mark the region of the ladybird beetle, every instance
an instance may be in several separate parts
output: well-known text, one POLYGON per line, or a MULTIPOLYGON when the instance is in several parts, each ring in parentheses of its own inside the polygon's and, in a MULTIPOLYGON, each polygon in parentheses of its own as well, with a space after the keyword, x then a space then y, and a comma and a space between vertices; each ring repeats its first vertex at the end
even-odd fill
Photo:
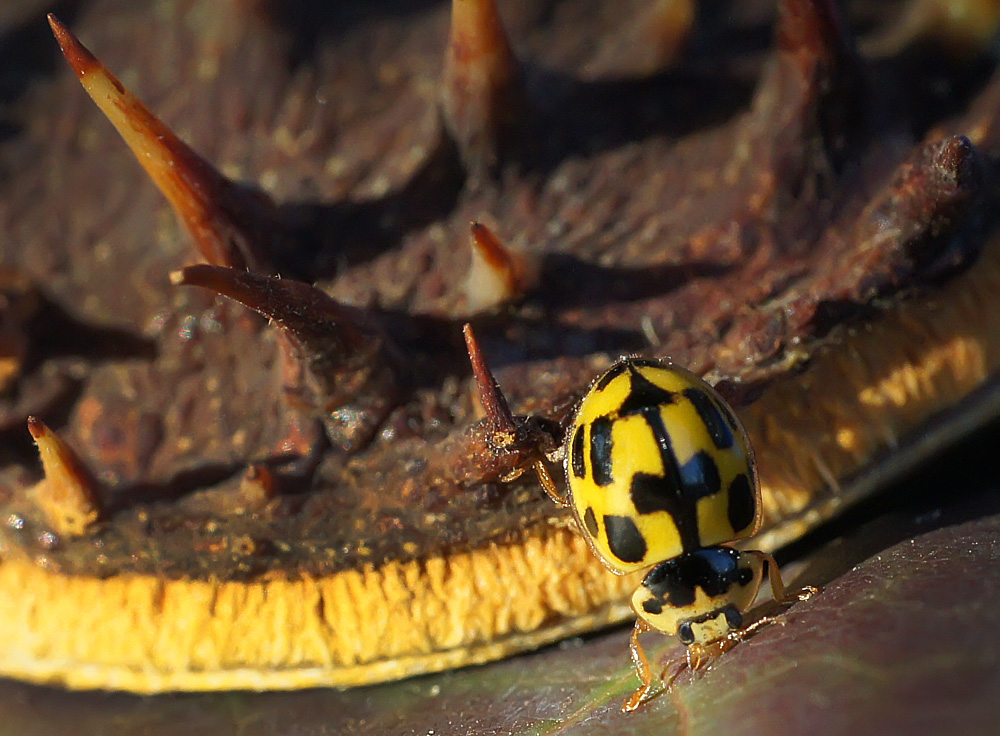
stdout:
POLYGON ((564 457, 569 499, 560 496, 552 480, 542 475, 543 486, 557 502, 569 504, 594 552, 614 573, 623 574, 652 566, 631 598, 637 618, 631 640, 632 657, 642 685, 625 703, 622 710, 632 711, 649 696, 654 681, 638 635, 652 629, 677 636, 687 648, 686 665, 695 670, 714 655, 723 653, 753 630, 777 619, 764 618, 745 628, 742 614, 753 602, 766 574, 776 601, 787 602, 812 595, 812 588, 788 599, 774 558, 760 551, 740 551, 724 544, 751 537, 760 525, 760 493, 753 452, 744 428, 721 396, 706 381, 667 361, 626 358, 618 362, 595 381, 581 402, 567 434, 564 457))
MULTIPOLYGON (((630 644, 632 656, 642 686, 625 701, 622 711, 633 711, 652 694, 653 676, 638 636, 650 629, 676 635, 686 647, 685 665, 696 670, 714 656, 722 654, 759 627, 782 619, 768 616, 744 627, 742 613, 752 605, 766 575, 777 603, 808 599, 816 590, 812 587, 787 597, 775 560, 763 551, 739 550, 726 545, 753 536, 761 522, 761 500, 754 456, 746 432, 723 398, 704 380, 668 361, 622 358, 596 380, 580 402, 562 448, 568 491, 563 496, 540 460, 535 463, 543 488, 558 504, 571 506, 579 527, 597 557, 616 575, 650 568, 630 600, 637 617, 630 644)), ((466 337, 484 404, 503 414, 508 428, 516 426, 492 375, 488 372, 470 328, 466 325, 466 337)))

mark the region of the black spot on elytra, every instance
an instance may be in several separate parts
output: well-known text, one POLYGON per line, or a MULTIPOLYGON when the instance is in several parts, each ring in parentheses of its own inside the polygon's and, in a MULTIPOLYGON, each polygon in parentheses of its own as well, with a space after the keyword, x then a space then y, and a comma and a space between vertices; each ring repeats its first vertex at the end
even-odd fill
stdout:
POLYGON ((733 432, 715 401, 705 392, 696 388, 688 388, 683 391, 683 395, 691 402, 706 428, 716 447, 722 449, 732 448, 734 442, 733 432))
POLYGON ((570 456, 571 460, 571 469, 574 476, 578 478, 584 478, 586 475, 586 471, 584 453, 584 429, 582 426, 577 428, 572 439, 570 456))
POLYGON ((734 478, 729 487, 727 513, 728 521, 735 532, 741 532, 751 525, 756 515, 756 497, 749 479, 746 474, 740 474, 734 478))
POLYGON ((693 604, 696 596, 696 588, 700 587, 711 598, 722 596, 735 585, 745 585, 743 581, 747 574, 753 575, 748 569, 739 567, 739 552, 726 546, 700 549, 660 563, 647 574, 642 583, 656 599, 673 608, 682 608, 693 604))
POLYGON ((685 497, 697 500, 717 494, 721 489, 721 480, 718 468, 712 457, 706 452, 702 450, 694 454, 689 461, 679 467, 679 471, 682 483, 682 493, 685 497))
POLYGON ((602 416, 594 420, 590 425, 590 455, 591 465, 594 482, 600 486, 610 485, 613 481, 612 457, 613 453, 612 438, 612 430, 613 422, 610 417, 602 416))
POLYGON ((593 537, 597 537, 599 530, 595 514, 592 507, 588 507, 585 512, 584 517, 584 525, 589 534, 593 537))
POLYGON ((678 506, 676 489, 671 487, 667 479, 661 476, 638 472, 634 474, 630 486, 630 498, 637 512, 642 515, 663 511, 671 514, 678 506))
POLYGON ((639 513, 650 513, 665 510, 671 517, 679 533, 683 549, 692 550, 701 547, 695 500, 685 495, 682 477, 662 415, 658 407, 648 407, 641 415, 647 423, 657 443, 663 469, 663 476, 637 473, 633 476, 631 489, 632 499, 639 513))
POLYGON ((594 390, 600 391, 605 389, 613 380, 624 373, 628 366, 626 362, 622 361, 613 366, 595 382, 594 390))
POLYGON ((610 550, 615 557, 623 562, 630 563, 637 563, 642 561, 646 555, 647 547, 645 540, 632 519, 622 516, 604 515, 603 519, 610 550))
POLYGON ((631 372, 630 377, 630 391, 618 409, 619 416, 628 416, 640 413, 647 409, 665 404, 672 404, 675 400, 673 392, 664 389, 656 385, 637 372, 631 372))
POLYGON ((651 598, 643 601, 642 607, 645 612, 654 615, 658 615, 662 613, 663 609, 662 601, 655 598, 651 598))

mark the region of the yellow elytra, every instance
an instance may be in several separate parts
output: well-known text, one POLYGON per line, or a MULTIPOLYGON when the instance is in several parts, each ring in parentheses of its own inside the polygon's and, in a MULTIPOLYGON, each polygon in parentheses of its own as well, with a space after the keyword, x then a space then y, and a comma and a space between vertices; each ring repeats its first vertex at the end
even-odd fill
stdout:
POLYGON ((703 380, 671 363, 624 358, 596 380, 581 403, 566 439, 565 470, 573 509, 595 552, 614 571, 626 574, 701 548, 752 536, 759 524, 759 492, 752 452, 744 430, 717 392, 703 380))
POLYGON ((786 595, 778 567, 770 555, 755 550, 739 551, 725 544, 753 536, 760 524, 761 498, 752 448, 744 429, 721 396, 701 378, 667 361, 626 358, 618 362, 595 381, 581 402, 565 440, 564 457, 569 499, 562 498, 543 467, 538 470, 544 487, 557 503, 570 503, 580 527, 598 557, 615 573, 623 574, 652 566, 631 598, 637 618, 629 645, 641 687, 624 702, 622 711, 633 711, 652 694, 655 679, 638 636, 652 629, 677 636, 686 647, 685 664, 693 670, 723 653, 755 630, 779 619, 767 616, 745 627, 743 613, 751 606, 766 576, 776 601, 783 603, 806 599, 817 591, 809 587, 792 596, 786 595))

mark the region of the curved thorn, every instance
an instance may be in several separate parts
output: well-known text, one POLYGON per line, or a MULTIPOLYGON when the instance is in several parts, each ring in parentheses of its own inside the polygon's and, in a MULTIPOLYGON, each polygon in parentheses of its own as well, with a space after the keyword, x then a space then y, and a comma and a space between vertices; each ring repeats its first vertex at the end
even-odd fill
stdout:
POLYGON ((957 120, 943 126, 931 134, 945 135, 958 133, 965 134, 974 145, 988 158, 995 159, 1000 151, 1000 72, 994 71, 993 76, 971 105, 967 113, 957 120))
POLYGON ((440 107, 445 127, 457 146, 468 172, 476 179, 492 174, 502 157, 503 141, 520 115, 521 103, 520 70, 509 44, 494 0, 452 0, 451 26, 440 99, 440 107))
POLYGON ((263 315, 300 344, 323 351, 353 352, 368 344, 379 332, 363 310, 340 303, 318 288, 302 282, 200 263, 170 273, 171 284, 200 286, 232 299, 263 315))
POLYGON ((779 15, 776 33, 778 50, 799 56, 799 62, 809 68, 819 60, 831 59, 853 48, 853 42, 838 13, 835 0, 781 0, 778 4, 779 15))
POLYGON ((684 52, 695 23, 697 4, 694 0, 653 0, 641 8, 622 31, 599 49, 594 61, 586 65, 587 76, 606 77, 620 77, 629 76, 646 77, 658 74, 674 65, 684 52))
MULTIPOLYGON (((921 278, 936 278, 965 264, 982 245, 982 238, 955 238, 966 219, 964 215, 983 190, 984 167, 982 157, 966 136, 955 136, 947 139, 927 142, 921 146, 899 167, 893 180, 876 195, 860 217, 853 238, 858 245, 857 250, 864 257, 875 258, 894 249, 905 249, 914 269, 919 270, 921 278)), ((974 217, 961 232, 978 225, 974 217)))
POLYGON ((319 289, 305 283, 209 265, 201 264, 173 272, 170 277, 173 284, 200 286, 232 299, 268 318, 281 332, 281 348, 286 360, 284 381, 286 394, 292 403, 307 406, 320 411, 329 439, 345 449, 353 449, 367 442, 397 401, 400 391, 397 353, 388 336, 363 310, 340 303, 319 289))
POLYGON ((101 511, 97 498, 96 483, 78 456, 61 438, 39 419, 32 416, 27 418, 27 426, 37 446, 46 477, 33 488, 33 500, 43 512, 48 522, 58 534, 66 536, 80 536, 99 520, 101 511))
POLYGON ((866 114, 863 76, 853 39, 838 13, 835 0, 779 0, 776 34, 777 55, 770 62, 759 85, 753 107, 760 128, 775 137, 774 145, 789 153, 785 155, 804 159, 796 166, 789 161, 782 166, 807 170, 828 167, 838 171, 858 137, 867 130, 864 121, 866 114), (827 160, 817 159, 811 147, 801 145, 800 141, 818 138, 827 160))
POLYGON ((474 313, 495 307, 503 303, 521 298, 537 281, 537 265, 523 253, 513 250, 504 244, 487 226, 474 222, 470 228, 470 241, 472 248, 472 256, 466 280, 467 307, 474 313))
POLYGON ((65 58, 79 78, 85 90, 113 125, 156 185, 168 200, 204 258, 212 264, 266 270, 264 254, 267 250, 268 230, 273 228, 274 205, 263 193, 238 185, 226 178, 178 137, 137 98, 127 90, 75 36, 53 15, 49 13, 48 20, 65 58))
POLYGON ((240 480, 240 494, 247 508, 254 510, 262 509, 274 498, 278 495, 277 484, 274 474, 267 466, 261 463, 253 463, 247 467, 240 480))
POLYGON ((39 293, 29 277, 17 270, 0 266, 0 394, 12 387, 20 377, 29 353, 28 323, 37 311, 41 301, 39 293))
POLYGON ((885 30, 863 44, 863 51, 870 56, 886 57, 898 55, 907 47, 923 42, 938 44, 955 60, 966 61, 977 55, 988 52, 995 40, 1000 23, 1000 4, 993 0, 911 0, 900 12, 895 22, 885 30))
POLYGON ((27 341, 23 336, 12 330, 0 330, 0 393, 4 392, 13 385, 20 376, 27 352, 27 341))
POLYGON ((642 47, 637 50, 645 55, 646 73, 655 73, 672 64, 680 55, 690 35, 695 22, 696 8, 695 0, 654 0, 647 10, 643 18, 642 31, 637 40, 642 47))
POLYGON ((466 323, 463 327, 463 331, 470 360, 479 391, 480 398, 486 413, 487 419, 492 429, 498 433, 509 433, 513 437, 517 427, 507 401, 486 361, 470 324, 466 323))

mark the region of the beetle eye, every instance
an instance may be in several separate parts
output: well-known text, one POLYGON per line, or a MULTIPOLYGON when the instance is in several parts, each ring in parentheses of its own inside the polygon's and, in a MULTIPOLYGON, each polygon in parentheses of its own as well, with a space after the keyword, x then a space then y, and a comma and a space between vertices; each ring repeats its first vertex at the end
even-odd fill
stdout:
POLYGON ((686 621, 679 625, 677 632, 678 637, 682 644, 689 645, 694 642, 694 635, 691 623, 692 622, 686 621))

